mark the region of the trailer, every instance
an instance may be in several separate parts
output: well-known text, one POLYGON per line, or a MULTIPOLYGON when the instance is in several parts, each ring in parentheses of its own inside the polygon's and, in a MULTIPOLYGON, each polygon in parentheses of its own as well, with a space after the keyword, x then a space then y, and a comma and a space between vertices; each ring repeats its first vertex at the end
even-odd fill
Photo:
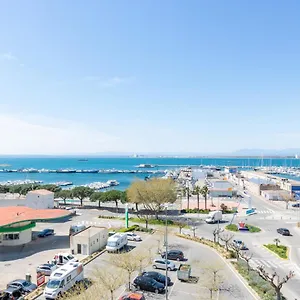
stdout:
POLYGON ((177 278, 181 281, 189 281, 191 277, 191 265, 185 264, 180 264, 180 265, 177 271, 177 278))

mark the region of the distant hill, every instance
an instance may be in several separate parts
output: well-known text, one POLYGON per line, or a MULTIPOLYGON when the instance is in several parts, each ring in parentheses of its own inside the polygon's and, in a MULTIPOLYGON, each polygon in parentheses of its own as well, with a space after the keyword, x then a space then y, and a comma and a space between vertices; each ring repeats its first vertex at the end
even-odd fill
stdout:
POLYGON ((278 150, 274 149, 241 149, 236 151, 231 154, 234 156, 280 156, 293 156, 293 158, 296 154, 300 155, 300 148, 293 148, 289 149, 282 149, 278 150))

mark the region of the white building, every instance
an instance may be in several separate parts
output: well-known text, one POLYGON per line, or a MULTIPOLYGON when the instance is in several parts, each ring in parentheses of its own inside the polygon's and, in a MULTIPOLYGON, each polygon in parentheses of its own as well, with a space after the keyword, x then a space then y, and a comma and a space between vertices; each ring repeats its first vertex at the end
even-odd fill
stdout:
POLYGON ((70 236, 70 246, 72 253, 73 254, 77 254, 90 255, 96 251, 102 249, 106 246, 108 237, 108 229, 103 227, 88 227, 85 229, 75 234, 70 236))
POLYGON ((37 190, 31 191, 27 193, 25 203, 26 207, 37 209, 50 209, 54 207, 54 193, 44 189, 39 189, 41 190, 37 190))

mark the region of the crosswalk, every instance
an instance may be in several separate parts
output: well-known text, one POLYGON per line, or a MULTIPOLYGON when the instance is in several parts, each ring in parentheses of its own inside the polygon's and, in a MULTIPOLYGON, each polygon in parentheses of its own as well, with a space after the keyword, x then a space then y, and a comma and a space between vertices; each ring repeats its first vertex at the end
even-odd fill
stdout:
POLYGON ((285 270, 286 271, 293 271, 298 274, 299 277, 300 273, 300 267, 290 261, 279 260, 273 260, 261 258, 252 258, 249 263, 252 268, 255 268, 259 266, 262 266, 268 269, 276 271, 279 268, 281 268, 285 270))
POLYGON ((272 210, 256 210, 255 212, 258 214, 274 214, 274 211, 272 210))

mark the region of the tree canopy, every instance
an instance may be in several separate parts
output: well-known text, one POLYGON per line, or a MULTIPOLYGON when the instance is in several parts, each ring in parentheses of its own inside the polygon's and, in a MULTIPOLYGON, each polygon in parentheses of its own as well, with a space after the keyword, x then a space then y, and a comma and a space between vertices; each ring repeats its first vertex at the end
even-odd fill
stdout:
POLYGON ((135 181, 130 185, 127 191, 128 202, 134 203, 143 204, 146 209, 152 211, 157 217, 157 213, 161 210, 161 205, 167 203, 174 203, 177 198, 177 191, 175 183, 172 179, 152 178, 144 182, 141 180, 135 181))
POLYGON ((89 197, 93 194, 94 191, 91 188, 82 186, 79 186, 72 189, 72 193, 73 197, 78 198, 80 200, 81 204, 82 207, 83 205, 83 199, 89 197))

